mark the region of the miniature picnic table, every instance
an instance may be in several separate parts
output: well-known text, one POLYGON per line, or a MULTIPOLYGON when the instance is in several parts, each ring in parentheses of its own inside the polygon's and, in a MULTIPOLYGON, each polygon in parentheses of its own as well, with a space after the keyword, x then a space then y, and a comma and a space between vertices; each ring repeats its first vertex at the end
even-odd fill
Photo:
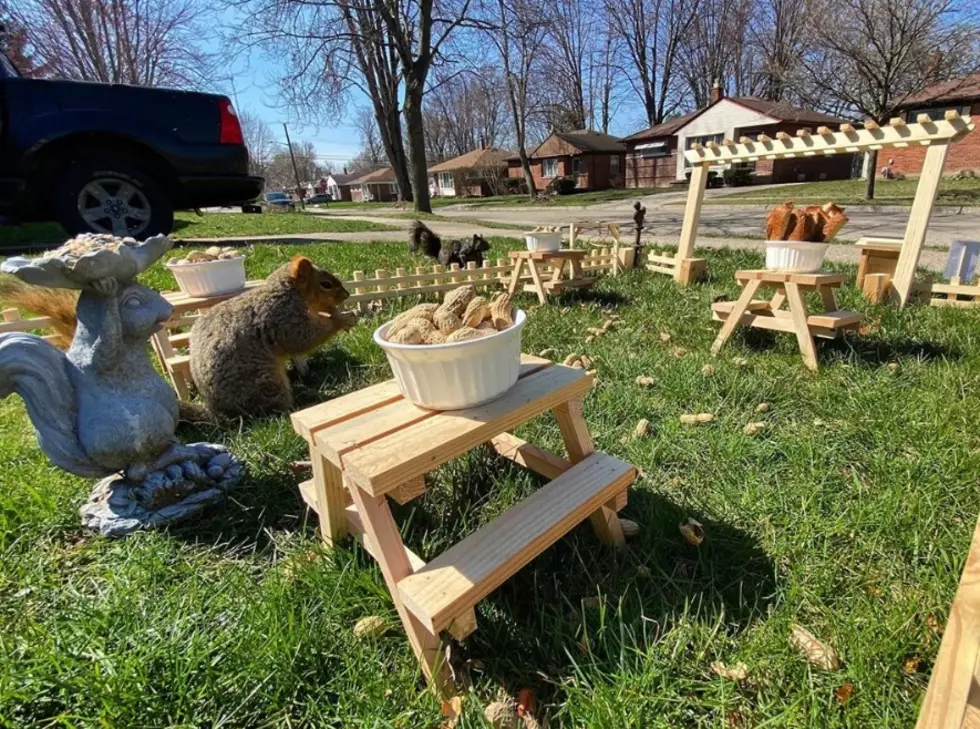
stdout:
POLYGON ((840 330, 857 328, 863 319, 863 314, 838 309, 833 289, 840 287, 847 277, 842 274, 820 273, 792 273, 763 270, 739 270, 734 277, 744 289, 736 302, 717 302, 712 305, 713 319, 724 323, 712 346, 711 352, 717 355, 738 325, 792 333, 796 334, 805 365, 811 370, 818 371, 818 365, 814 337, 834 338, 840 330), (809 290, 820 293, 825 311, 810 315, 802 295, 809 290), (770 300, 753 298, 760 288, 772 289, 776 292, 770 300))
POLYGON ((520 284, 524 264, 528 267, 532 282, 526 285, 524 290, 536 293, 541 304, 547 304, 547 295, 571 287, 587 287, 594 284, 595 278, 585 277, 582 267, 582 261, 588 254, 588 250, 574 250, 565 249, 553 251, 511 251, 509 255, 514 262, 514 266, 510 281, 509 291, 512 296, 520 284), (550 279, 544 280, 538 267, 539 263, 553 268, 550 279), (567 263, 571 274, 566 278, 561 278, 567 263))
POLYGON ((305 501, 319 516, 322 539, 331 546, 351 532, 378 562, 407 636, 427 678, 441 694, 453 690, 443 659, 441 630, 461 639, 476 629, 475 604, 588 517, 601 541, 618 546, 625 543, 617 511, 625 505, 626 491, 637 473, 632 465, 595 450, 582 413, 582 398, 594 385, 591 377, 582 371, 524 354, 517 384, 497 400, 469 409, 443 412, 422 409, 402 398, 393 379, 292 414, 293 426, 309 443, 314 478, 299 487, 305 501), (543 487, 427 564, 405 546, 386 500, 388 496, 403 504, 425 492, 424 474, 486 442, 501 455, 553 480, 543 487), (538 448, 510 434, 509 430, 549 410, 555 414, 568 454, 568 460, 538 448))

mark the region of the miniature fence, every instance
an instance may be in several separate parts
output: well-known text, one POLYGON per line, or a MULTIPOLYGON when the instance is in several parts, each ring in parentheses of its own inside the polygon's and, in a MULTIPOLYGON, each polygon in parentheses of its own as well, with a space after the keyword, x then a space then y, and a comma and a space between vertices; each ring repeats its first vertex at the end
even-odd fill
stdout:
POLYGON ((883 149, 922 146, 927 149, 893 281, 893 292, 901 305, 905 304, 913 290, 913 282, 950 144, 966 136, 976 127, 970 117, 962 117, 950 109, 942 120, 933 120, 921 113, 912 125, 899 118, 892 119, 885 128, 873 121, 865 121, 863 131, 843 123, 837 132, 820 126, 814 135, 807 129, 798 130, 795 137, 779 131, 775 140, 761 133, 755 140, 743 136, 738 143, 727 139, 721 143, 695 144, 683 154, 693 167, 679 245, 673 268, 675 280, 684 285, 691 283, 704 269, 704 260, 692 258, 709 169, 712 165, 860 152, 883 149))
MULTIPOLYGON (((52 319, 48 317, 41 317, 23 318, 17 309, 4 309, 2 313, 3 322, 0 322, 0 333, 15 332, 29 332, 35 330, 41 330, 50 329, 53 323, 52 319)), ((55 335, 49 334, 41 337, 46 341, 50 341, 55 339, 55 335)))

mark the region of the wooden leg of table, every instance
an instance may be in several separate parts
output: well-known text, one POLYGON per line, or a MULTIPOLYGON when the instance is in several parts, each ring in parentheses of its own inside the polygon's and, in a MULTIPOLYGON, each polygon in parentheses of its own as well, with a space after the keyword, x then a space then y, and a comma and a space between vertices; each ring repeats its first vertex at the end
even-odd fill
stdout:
POLYGON ((532 280, 537 291, 537 293, 540 304, 544 305, 547 303, 547 299, 540 273, 537 268, 536 263, 533 259, 528 259, 527 262, 532 280))
POLYGON ((331 462, 316 451, 314 446, 310 450, 318 515, 320 524, 321 536, 325 544, 331 548, 337 545, 348 533, 348 526, 345 513, 346 502, 344 486, 341 471, 331 462))
MULTIPOLYGON (((581 398, 575 398, 553 409, 564 441, 570 461, 576 464, 595 451, 583 414, 583 402, 581 398)), ((590 515, 593 528, 600 540, 615 546, 625 545, 625 540, 617 513, 617 498, 613 498, 590 515)))
POLYGON ((830 313, 838 310, 833 288, 826 286, 819 287, 819 292, 821 296, 825 312, 830 313))
POLYGON ((567 261, 564 257, 558 260, 558 265, 554 267, 553 273, 552 274, 551 281, 556 283, 560 281, 567 261))
POLYGON ((583 272, 581 260, 577 258, 570 260, 571 274, 572 279, 580 279, 585 277, 583 272))
POLYGON ((795 282, 786 282, 785 286, 791 318, 805 365, 808 369, 816 372, 819 368, 814 340, 807 322, 807 310, 798 286, 795 282))
POLYGON ((775 312, 779 311, 786 301, 785 289, 781 287, 778 288, 770 301, 769 306, 770 310, 775 314, 775 312))
POLYGON ((524 264, 524 259, 518 257, 515 261, 513 269, 512 276, 509 288, 509 293, 512 297, 516 292, 520 283, 520 279, 524 264))
POLYGON ((757 290, 758 290, 762 282, 756 279, 750 279, 746 284, 740 296, 721 328, 711 348, 712 354, 717 355, 740 322, 757 290))
POLYGON ((413 571, 406 554, 404 544, 389 508, 386 496, 373 496, 352 483, 349 487, 366 531, 377 550, 377 559, 391 596, 410 642, 425 675, 439 696, 447 696, 453 694, 454 688, 445 663, 442 642, 439 636, 426 629, 401 603, 397 586, 399 581, 410 575, 413 571))

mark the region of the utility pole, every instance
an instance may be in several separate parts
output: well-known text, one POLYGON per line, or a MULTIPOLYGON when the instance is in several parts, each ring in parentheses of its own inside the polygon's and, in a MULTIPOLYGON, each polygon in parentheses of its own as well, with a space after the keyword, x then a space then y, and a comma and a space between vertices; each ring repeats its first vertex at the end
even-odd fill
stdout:
POLYGON ((293 167, 296 186, 296 191, 300 201, 301 206, 305 211, 305 202, 302 194, 298 171, 288 131, 287 125, 284 121, 283 126, 293 167))

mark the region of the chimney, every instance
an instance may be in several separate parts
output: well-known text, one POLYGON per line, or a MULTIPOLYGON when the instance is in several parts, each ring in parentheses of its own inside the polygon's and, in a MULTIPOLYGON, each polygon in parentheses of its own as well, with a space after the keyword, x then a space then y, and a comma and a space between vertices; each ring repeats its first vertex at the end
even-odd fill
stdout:
POLYGON ((343 174, 345 175, 349 174, 347 166, 344 166, 343 169, 343 174))
POLYGON ((721 100, 724 96, 724 92, 721 85, 719 81, 715 81, 715 82, 711 89, 709 99, 711 105, 721 100))

